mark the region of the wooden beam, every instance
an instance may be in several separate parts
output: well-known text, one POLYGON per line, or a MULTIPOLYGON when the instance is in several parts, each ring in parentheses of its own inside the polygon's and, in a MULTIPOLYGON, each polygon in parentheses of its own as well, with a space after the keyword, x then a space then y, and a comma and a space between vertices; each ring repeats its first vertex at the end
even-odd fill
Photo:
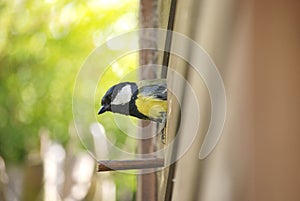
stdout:
POLYGON ((114 160, 98 161, 98 172, 108 171, 123 170, 140 169, 159 168, 164 166, 164 159, 160 158, 144 158, 146 159, 127 160, 114 160))

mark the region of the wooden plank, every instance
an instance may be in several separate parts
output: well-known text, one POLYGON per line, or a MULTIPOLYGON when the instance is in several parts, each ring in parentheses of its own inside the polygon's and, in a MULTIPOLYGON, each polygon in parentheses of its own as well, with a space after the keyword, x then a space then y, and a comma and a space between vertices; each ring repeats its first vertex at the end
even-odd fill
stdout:
POLYGON ((141 169, 157 168, 165 166, 164 165, 164 159, 160 158, 144 158, 146 159, 127 160, 113 160, 99 161, 98 164, 98 172, 109 171, 122 170, 141 169))

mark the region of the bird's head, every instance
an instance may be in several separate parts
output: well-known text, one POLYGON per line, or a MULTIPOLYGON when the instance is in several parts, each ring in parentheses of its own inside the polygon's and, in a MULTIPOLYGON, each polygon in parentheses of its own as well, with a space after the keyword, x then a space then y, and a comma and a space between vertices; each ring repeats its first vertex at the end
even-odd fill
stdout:
POLYGON ((137 88, 135 83, 128 82, 124 82, 113 86, 106 92, 101 101, 101 107, 98 112, 98 114, 101 114, 107 111, 110 111, 125 114, 129 114, 129 102, 133 100, 133 96, 134 92, 137 88))

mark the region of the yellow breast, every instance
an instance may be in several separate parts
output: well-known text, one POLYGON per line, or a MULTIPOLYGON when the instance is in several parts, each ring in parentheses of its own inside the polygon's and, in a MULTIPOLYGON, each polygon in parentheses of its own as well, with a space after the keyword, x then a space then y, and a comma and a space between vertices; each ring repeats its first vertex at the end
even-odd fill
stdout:
POLYGON ((167 111, 167 101, 154 98, 150 97, 146 97, 138 95, 137 99, 136 100, 136 105, 139 112, 149 117, 154 119, 158 119, 162 118, 163 113, 166 113, 167 111))

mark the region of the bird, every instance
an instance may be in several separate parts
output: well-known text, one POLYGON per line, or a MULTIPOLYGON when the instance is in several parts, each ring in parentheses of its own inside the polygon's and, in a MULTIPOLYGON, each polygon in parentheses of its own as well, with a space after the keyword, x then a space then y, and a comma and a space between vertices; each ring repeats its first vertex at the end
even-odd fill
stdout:
POLYGON ((104 95, 101 100, 101 106, 98 112, 98 115, 102 114, 106 112, 110 112, 133 116, 140 119, 153 121, 160 123, 166 123, 167 106, 167 84, 166 79, 154 79, 152 80, 144 80, 137 82, 122 82, 112 86, 107 91, 104 95))

